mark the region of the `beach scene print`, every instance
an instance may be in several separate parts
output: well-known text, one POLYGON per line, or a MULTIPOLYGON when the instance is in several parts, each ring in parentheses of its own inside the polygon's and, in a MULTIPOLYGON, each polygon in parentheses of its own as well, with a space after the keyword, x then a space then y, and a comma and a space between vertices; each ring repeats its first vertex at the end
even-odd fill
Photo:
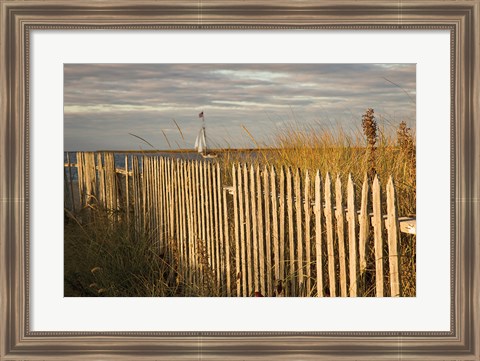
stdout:
POLYGON ((410 64, 64 64, 64 297, 416 297, 416 65, 410 64))

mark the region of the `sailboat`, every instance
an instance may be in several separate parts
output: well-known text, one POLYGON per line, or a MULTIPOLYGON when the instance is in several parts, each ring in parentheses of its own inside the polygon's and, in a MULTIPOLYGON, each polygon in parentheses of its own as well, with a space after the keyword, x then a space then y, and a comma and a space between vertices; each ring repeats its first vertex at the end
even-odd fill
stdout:
POLYGON ((202 127, 199 132, 196 139, 195 144, 195 148, 199 154, 201 154, 203 158, 216 158, 217 156, 218 155, 212 153, 208 153, 206 137, 205 122, 204 112, 202 111, 199 115, 200 118, 202 118, 202 127))

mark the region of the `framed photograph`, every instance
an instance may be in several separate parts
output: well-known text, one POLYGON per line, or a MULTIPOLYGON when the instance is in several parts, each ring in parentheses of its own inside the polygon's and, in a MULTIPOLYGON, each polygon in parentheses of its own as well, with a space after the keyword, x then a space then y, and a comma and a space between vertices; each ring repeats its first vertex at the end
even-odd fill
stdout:
POLYGON ((247 2, 85 1, 1 1, 1 133, 3 150, 0 154, 1 228, 0 359, 275 359, 424 359, 480 360, 479 316, 478 183, 478 125, 480 1, 355 1, 247 2))

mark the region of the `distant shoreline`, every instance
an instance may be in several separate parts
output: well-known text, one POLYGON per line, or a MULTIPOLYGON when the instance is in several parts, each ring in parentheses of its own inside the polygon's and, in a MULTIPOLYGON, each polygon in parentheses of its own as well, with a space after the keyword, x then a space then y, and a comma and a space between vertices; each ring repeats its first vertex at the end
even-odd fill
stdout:
MULTIPOLYGON (((175 150, 96 150, 90 152, 97 152, 118 153, 146 153, 150 154, 155 153, 199 153, 194 149, 179 149, 175 150)), ((261 150, 262 151, 270 151, 278 149, 276 148, 229 148, 227 149, 209 149, 209 152, 215 153, 234 152, 252 152, 261 150)), ((75 150, 70 151, 63 151, 66 153, 84 152, 86 151, 75 150)))

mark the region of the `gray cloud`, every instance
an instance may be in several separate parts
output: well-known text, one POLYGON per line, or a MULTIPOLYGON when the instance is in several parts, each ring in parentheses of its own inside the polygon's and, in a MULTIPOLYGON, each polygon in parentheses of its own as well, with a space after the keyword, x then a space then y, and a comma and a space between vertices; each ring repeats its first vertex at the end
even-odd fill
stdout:
POLYGON ((374 108, 378 118, 384 126, 392 128, 405 119, 411 127, 415 127, 416 68, 414 64, 64 64, 64 112, 65 150, 128 149, 137 149, 146 145, 127 133, 134 133, 146 139, 160 150, 169 148, 162 132, 166 133, 173 147, 191 148, 201 123, 198 117, 200 110, 205 112, 209 139, 218 146, 242 147, 253 145, 241 125, 245 125, 258 141, 268 143, 274 130, 292 123, 331 126, 339 125, 346 131, 359 129, 361 117, 367 107, 374 108), (172 119, 176 120, 184 135, 185 141, 181 137, 172 119))

